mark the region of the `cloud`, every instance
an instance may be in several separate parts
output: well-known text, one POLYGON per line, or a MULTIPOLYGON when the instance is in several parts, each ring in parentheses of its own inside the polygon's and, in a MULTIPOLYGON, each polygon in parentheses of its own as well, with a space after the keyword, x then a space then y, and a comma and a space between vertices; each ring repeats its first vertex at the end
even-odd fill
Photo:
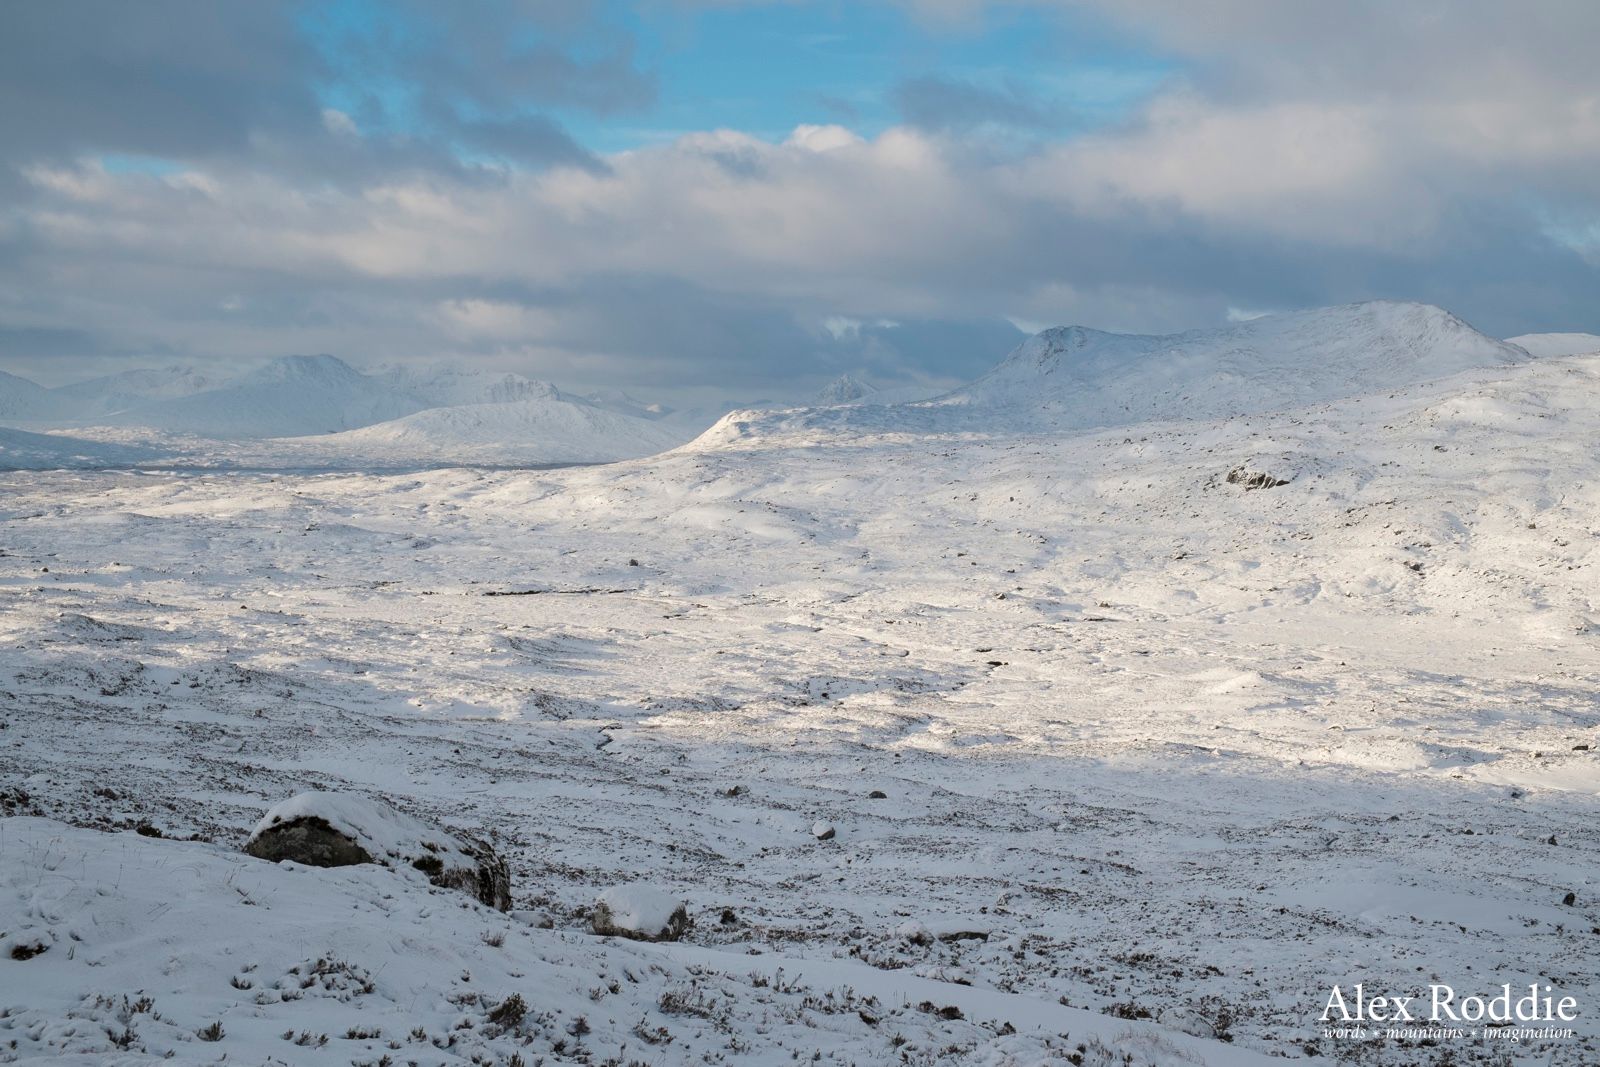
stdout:
POLYGON ((124 153, 195 159, 245 149, 253 133, 285 134, 310 128, 319 109, 309 83, 298 75, 319 69, 314 51, 297 32, 283 4, 198 4, 166 0, 131 5, 113 0, 86 0, 71 4, 6 4, 0 10, 0 157, 16 162, 69 157, 82 153, 124 153))
POLYGON ((1360 240, 1272 216, 1334 193, 1280 174, 1237 198, 1207 193, 1164 202, 1140 176, 1111 193, 1100 188, 1125 172, 1095 157, 1109 149, 1093 141, 1018 162, 977 163, 942 138, 897 128, 870 140, 810 130, 776 143, 729 131, 607 157, 605 167, 503 172, 495 181, 419 172, 381 183, 308 189, 285 176, 218 167, 160 175, 112 173, 91 164, 32 169, 33 207, 12 217, 13 241, 0 240, 0 321, 120 330, 190 351, 332 350, 363 358, 522 353, 552 374, 609 375, 656 382, 719 381, 768 386, 786 376, 803 377, 829 362, 820 327, 829 317, 902 324, 872 337, 938 373, 978 372, 1005 350, 951 324, 1012 318, 1159 330, 1221 320, 1230 306, 1286 307, 1376 296, 1424 297, 1459 307, 1491 326, 1521 327, 1520 292, 1495 289, 1503 277, 1540 278, 1542 307, 1571 315, 1588 306, 1593 275, 1576 253, 1519 227, 1515 207, 1474 204, 1472 212, 1434 210, 1425 257, 1376 230, 1360 240), (928 322, 971 349, 966 357, 935 344, 928 322), (223 311, 224 302, 243 293, 246 307, 223 311))
POLYGON ((454 356, 512 366, 576 386, 630 383, 802 396, 819 377, 860 369, 883 381, 970 377, 1003 355, 1023 322, 1155 331, 1224 322, 1231 313, 1384 297, 1440 302, 1502 336, 1534 329, 1600 329, 1593 295, 1600 280, 1600 81, 1580 46, 1600 36, 1594 5, 1544 2, 1521 14, 1476 0, 1344 10, 1282 2, 1070 4, 1171 58, 1179 73, 1125 119, 1091 131, 1056 132, 1054 112, 1022 88, 937 74, 898 86, 908 124, 866 136, 840 125, 806 125, 777 138, 715 128, 603 157, 587 150, 551 109, 615 115, 650 99, 655 83, 588 3, 399 7, 394 40, 330 26, 307 38, 273 5, 207 5, 182 47, 107 4, 105 24, 85 28, 36 4, 4 9, 0 59, 21 56, 25 71, 0 63, 0 118, 19 135, 0 145, 14 191, 0 200, 0 320, 8 353, 43 365, 136 350, 201 358, 328 350, 359 360, 454 356), (1028 129, 1028 144, 1006 154, 976 150, 987 128, 1028 129), (113 151, 177 161, 159 169, 109 168, 99 157, 113 151), (258 34, 259 51, 228 64, 244 30, 258 34))
POLYGON ((87 0, 69 5, 23 4, 0 6, 0 163, 14 167, 115 154, 206 164, 221 160, 323 179, 335 174, 364 180, 399 168, 450 171, 477 153, 527 165, 595 161, 549 113, 556 108, 606 116, 644 105, 654 96, 654 81, 635 64, 633 40, 585 0, 495 0, 470 6, 400 0, 375 11, 351 0, 305 5, 278 0, 235 4, 192 3, 188 0, 87 0))
POLYGON ((1010 82, 994 87, 958 79, 936 76, 923 76, 902 81, 892 92, 896 107, 909 125, 927 130, 962 131, 987 126, 1033 130, 1060 129, 1070 117, 1062 106, 1043 102, 1021 85, 1010 82))
POLYGON ((596 169, 605 166, 600 160, 576 142, 559 123, 545 116, 536 114, 496 120, 456 120, 453 130, 457 143, 467 150, 521 165, 542 166, 554 164, 573 164, 596 169))

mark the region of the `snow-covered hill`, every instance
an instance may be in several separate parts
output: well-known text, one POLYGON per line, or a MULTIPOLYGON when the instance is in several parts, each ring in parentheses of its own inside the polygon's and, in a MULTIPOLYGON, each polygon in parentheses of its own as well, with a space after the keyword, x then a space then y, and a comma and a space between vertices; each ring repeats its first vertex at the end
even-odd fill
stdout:
POLYGON ((365 461, 379 466, 446 461, 463 464, 512 465, 576 462, 602 462, 653 454, 680 445, 690 436, 662 423, 627 416, 561 397, 553 389, 549 395, 502 403, 480 403, 431 408, 397 419, 313 440, 303 439, 284 443, 309 450, 329 462, 365 461))
POLYGON ((0 470, 31 470, 88 469, 131 466, 163 458, 162 453, 143 447, 89 440, 58 434, 36 433, 0 426, 0 470))
MULTIPOLYGON (((1600 347, 1600 338, 1579 334, 1529 335, 1508 343, 1488 338, 1441 308, 1417 304, 1375 302, 1276 315, 1215 329, 1168 335, 1122 335, 1076 327, 1050 329, 1030 338, 994 369, 970 384, 928 401, 913 387, 882 390, 847 374, 823 389, 814 408, 734 412, 701 438, 703 447, 756 440, 871 435, 986 435, 1036 431, 1069 432, 1155 420, 1219 418, 1284 409, 1391 390, 1464 370, 1600 347)), ((600 461, 650 454, 675 446, 705 429, 725 409, 677 410, 641 403, 616 389, 575 397, 537 379, 446 364, 391 366, 367 376, 332 356, 288 357, 222 382, 187 368, 135 371, 49 391, 15 376, 0 376, 0 419, 30 429, 150 428, 154 432, 233 440, 292 438, 287 445, 251 444, 225 462, 393 466, 419 464, 526 464, 600 461)), ((204 443, 181 442, 173 449, 188 462, 204 462, 204 443)))
POLYGON ((1600 352, 1600 335, 1588 333, 1569 333, 1527 334, 1507 339, 1507 343, 1519 346, 1537 357, 1555 357, 1600 352))
POLYGON ((52 417, 57 409, 57 403, 50 391, 28 379, 0 370, 0 420, 7 422, 29 422, 52 417))
POLYGON ((819 406, 835 406, 862 400, 873 395, 878 391, 875 387, 848 373, 841 375, 822 388, 815 396, 815 403, 819 406))
POLYGON ((54 417, 66 417, 79 421, 91 420, 123 412, 153 402, 187 397, 221 386, 225 380, 190 367, 173 366, 165 368, 136 369, 54 388, 50 392, 54 404, 54 417))
POLYGON ((1526 357, 1517 348, 1485 336, 1442 308, 1419 304, 1373 302, 1268 316, 1218 329, 1163 335, 1121 335, 1074 327, 1050 329, 1027 340, 999 366, 976 381, 941 398, 934 403, 982 407, 996 412, 1017 412, 1025 421, 1072 428, 1121 425, 1149 420, 1211 418, 1282 409, 1396 388, 1474 368, 1515 362, 1526 357))
POLYGON ((1166 420, 1211 419, 1282 410, 1399 388, 1469 369, 1513 363, 1530 358, 1525 350, 1483 335, 1447 311, 1427 304, 1371 302, 1269 316, 1221 328, 1166 335, 1116 334, 1074 326, 1048 329, 1026 340, 993 370, 966 386, 924 402, 877 406, 855 403, 820 409, 732 413, 700 439, 708 446, 761 439, 863 434, 990 434, 1079 431, 1166 420))
POLYGON ((400 417, 425 408, 427 402, 363 375, 336 357, 321 355, 283 357, 204 392, 143 404, 104 419, 110 425, 135 426, 223 439, 257 438, 332 433, 400 417))
POLYGON ((644 404, 616 390, 586 398, 563 393, 552 384, 512 373, 482 371, 451 364, 390 366, 368 375, 331 356, 279 358, 251 371, 219 380, 188 368, 130 371, 50 390, 0 371, 0 419, 32 430, 59 429, 93 438, 76 450, 46 447, 51 442, 17 436, 11 457, 29 456, 27 467, 48 467, 51 454, 60 454, 64 466, 93 465, 97 455, 108 465, 124 465, 131 456, 171 465, 278 468, 312 466, 383 468, 423 465, 530 465, 608 461, 651 454, 680 445, 707 427, 716 416, 644 404), (124 447, 131 438, 146 446, 130 452, 124 447))
POLYGON ((453 363, 436 363, 423 365, 390 366, 381 369, 372 376, 398 391, 420 398, 433 407, 473 404, 506 403, 532 399, 557 399, 562 395, 551 383, 508 372, 485 371, 453 363))

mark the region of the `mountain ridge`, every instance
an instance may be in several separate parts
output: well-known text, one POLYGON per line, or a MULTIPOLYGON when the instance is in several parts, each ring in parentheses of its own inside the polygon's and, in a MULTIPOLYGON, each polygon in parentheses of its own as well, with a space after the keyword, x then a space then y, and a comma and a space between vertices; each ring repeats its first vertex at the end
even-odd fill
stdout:
POLYGON ((970 383, 926 401, 880 406, 851 405, 731 414, 700 439, 708 445, 770 434, 1078 432, 1153 421, 1227 418, 1307 406, 1419 383, 1472 369, 1533 359, 1526 349, 1483 335, 1452 313, 1429 304, 1375 301, 1266 316, 1222 327, 1167 334, 1120 334, 1079 326, 1052 327, 1027 338, 993 368, 970 383))

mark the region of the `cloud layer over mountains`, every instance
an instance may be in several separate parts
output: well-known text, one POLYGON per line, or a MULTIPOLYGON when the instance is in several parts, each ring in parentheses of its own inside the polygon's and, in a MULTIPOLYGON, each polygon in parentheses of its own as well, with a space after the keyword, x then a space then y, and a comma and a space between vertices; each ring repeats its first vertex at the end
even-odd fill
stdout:
MULTIPOLYGON (((1164 63, 1170 74, 1115 121, 1073 124, 1070 101, 1044 99, 1038 86, 983 88, 931 69, 862 88, 900 108, 900 122, 864 131, 831 124, 825 108, 787 133, 714 128, 650 137, 628 151, 598 152, 576 131, 646 113, 663 88, 653 60, 640 59, 641 24, 609 21, 598 4, 555 1, 462 8, 413 4, 374 24, 349 5, 94 6, 91 18, 31 5, 0 14, 0 363, 50 383, 131 357, 228 360, 324 350, 363 360, 456 357, 591 387, 617 382, 688 391, 737 388, 800 398, 845 370, 890 383, 954 384, 993 363, 1027 327, 1070 322, 1149 333, 1222 322, 1229 309, 1278 310, 1381 296, 1443 303, 1495 336, 1535 329, 1600 330, 1592 297, 1600 277, 1600 76, 1586 51, 1600 36, 1600 10, 1590 3, 1361 5, 1356 8, 1243 0, 1200 8, 1161 0, 1027 4, 1069 33, 1090 31, 1164 63)), ((903 5, 934 35, 978 34, 1013 9, 956 1, 903 5)), ((702 5, 683 3, 658 16, 692 27, 702 5)))

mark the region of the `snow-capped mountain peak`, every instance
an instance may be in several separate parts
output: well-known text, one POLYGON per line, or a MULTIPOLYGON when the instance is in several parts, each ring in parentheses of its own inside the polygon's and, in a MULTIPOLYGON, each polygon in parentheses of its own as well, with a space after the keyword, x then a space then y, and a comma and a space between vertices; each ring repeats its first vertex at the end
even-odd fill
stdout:
POLYGON ((353 385, 364 380, 364 376, 353 367, 339 358, 326 354, 278 356, 259 367, 229 380, 226 385, 235 387, 244 386, 300 383, 345 386, 353 385))
POLYGON ((1273 315, 1222 327, 1165 335, 1116 334, 1077 326, 1049 329, 1027 339, 997 367, 973 383, 935 400, 938 404, 989 407, 1026 413, 1065 427, 1110 426, 1151 419, 1217 417, 1317 403, 1440 377, 1470 368, 1514 362, 1528 357, 1524 350, 1483 335, 1452 314, 1432 305, 1379 301, 1273 315))

